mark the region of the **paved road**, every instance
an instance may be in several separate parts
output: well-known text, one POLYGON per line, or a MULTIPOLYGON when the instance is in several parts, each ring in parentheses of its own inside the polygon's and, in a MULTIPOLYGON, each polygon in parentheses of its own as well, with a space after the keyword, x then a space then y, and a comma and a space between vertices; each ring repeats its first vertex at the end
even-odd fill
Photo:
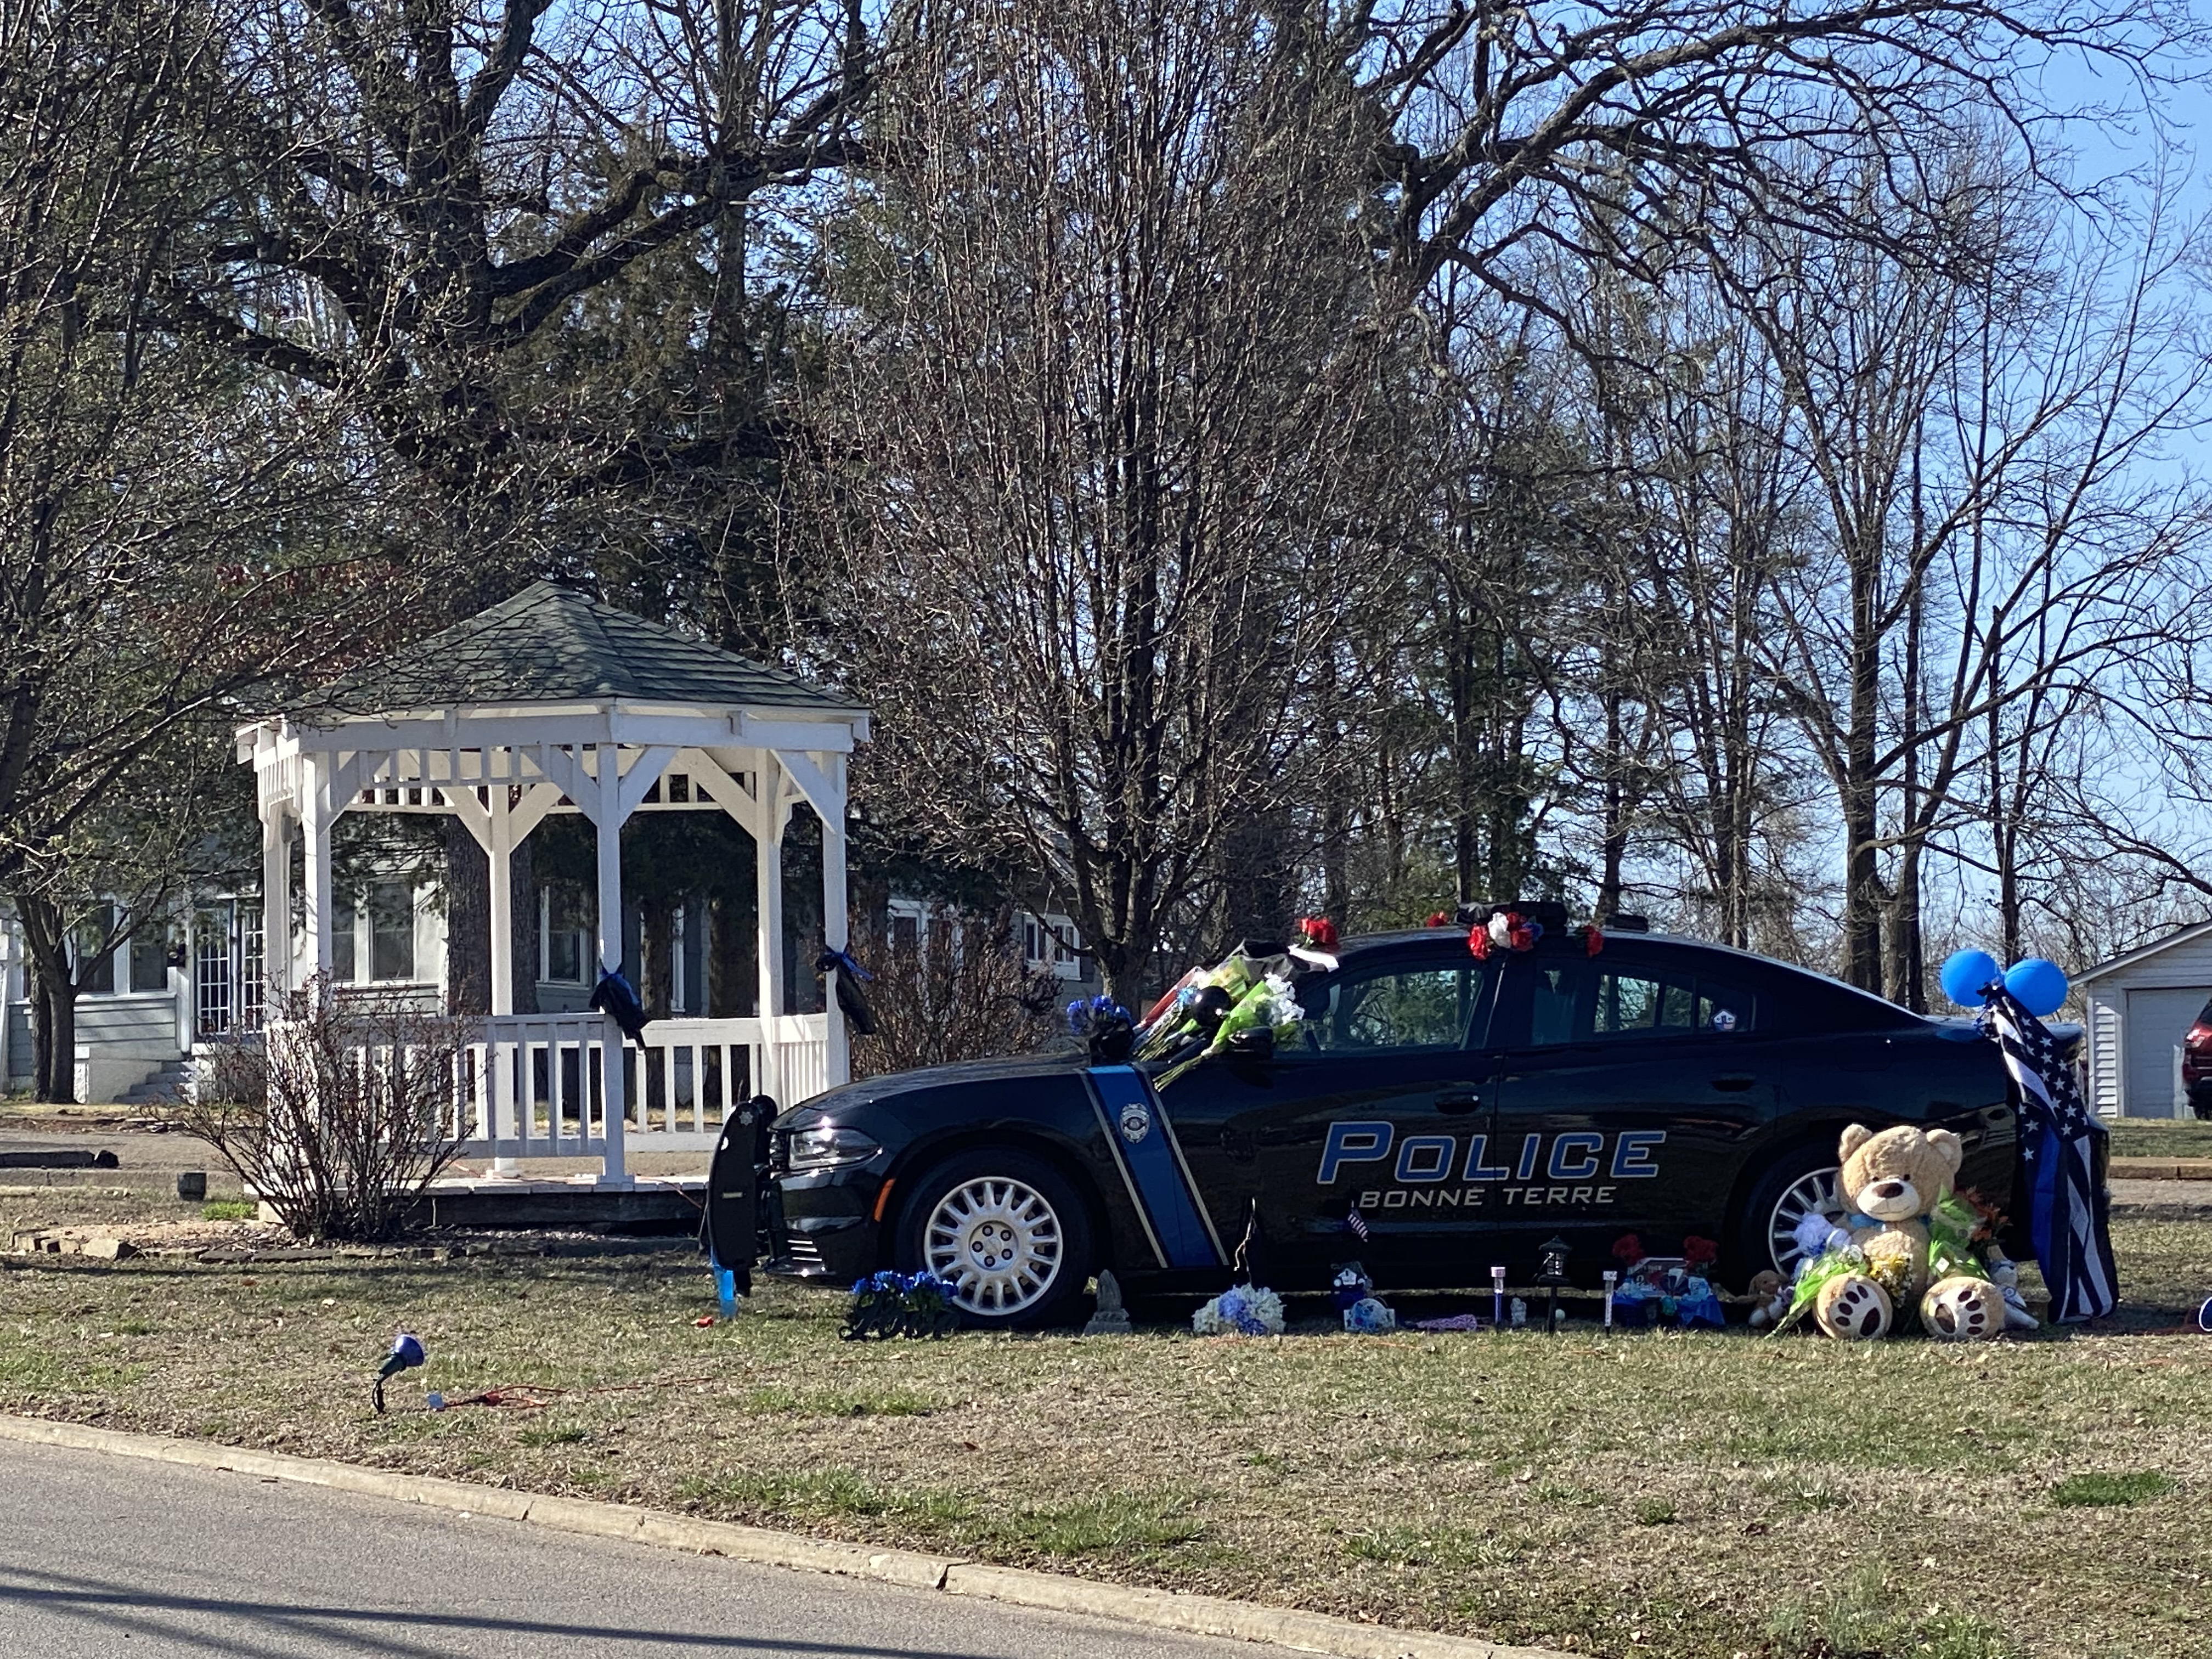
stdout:
POLYGON ((4 1659, 153 1659, 156 1656, 334 1659, 574 1659, 690 1654, 781 1659, 1262 1659, 1285 1650, 1170 1636, 959 1597, 745 1565, 455 1515, 350 1494, 94 1453, 0 1442, 0 1649, 4 1659))

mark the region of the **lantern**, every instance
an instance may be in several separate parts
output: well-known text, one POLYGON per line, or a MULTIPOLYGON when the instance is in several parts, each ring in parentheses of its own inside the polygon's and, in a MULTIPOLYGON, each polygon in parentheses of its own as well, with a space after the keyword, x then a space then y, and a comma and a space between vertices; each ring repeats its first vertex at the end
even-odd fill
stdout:
POLYGON ((1566 1260, 1572 1248, 1560 1237, 1555 1235, 1540 1247, 1540 1264, 1535 1283, 1547 1290, 1547 1333, 1557 1330, 1557 1301, 1559 1288, 1571 1283, 1566 1271, 1566 1260))

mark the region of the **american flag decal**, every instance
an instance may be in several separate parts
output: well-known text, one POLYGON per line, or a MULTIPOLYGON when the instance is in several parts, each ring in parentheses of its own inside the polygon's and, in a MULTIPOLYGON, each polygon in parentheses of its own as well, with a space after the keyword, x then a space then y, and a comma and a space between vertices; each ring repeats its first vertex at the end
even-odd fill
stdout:
POLYGON ((2001 986, 1990 988, 1983 1018, 1984 1027, 1997 1042, 2021 1098, 2021 1138, 2033 1250, 2051 1296, 2051 1316, 2054 1322, 2079 1322, 2108 1315, 2117 1305, 2117 1273, 2109 1234, 2109 1197, 2100 1177, 2107 1129, 2087 1111, 2071 1070, 2048 1028, 2001 986))
POLYGON ((1370 1229, 1355 1202, 1346 1215, 1345 1225, 1359 1241, 1365 1242, 1370 1237, 1370 1229))

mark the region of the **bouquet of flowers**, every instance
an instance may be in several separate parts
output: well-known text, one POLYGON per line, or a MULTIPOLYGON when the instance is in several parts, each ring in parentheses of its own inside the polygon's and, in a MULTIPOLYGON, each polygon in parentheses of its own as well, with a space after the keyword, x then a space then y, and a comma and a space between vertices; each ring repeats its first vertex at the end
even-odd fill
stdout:
POLYGON ((1239 951, 1212 970, 1194 970, 1150 1012, 1134 1052, 1138 1060, 1159 1059, 1194 1038, 1212 1038, 1245 991, 1263 976, 1259 965, 1239 951))
POLYGON ((1155 1079, 1155 1088, 1164 1089, 1209 1055, 1226 1050, 1256 1059, 1271 1059, 1276 1042, 1292 1039, 1304 1014, 1291 994, 1289 979, 1270 974, 1248 988, 1219 1021, 1207 1046, 1170 1066, 1155 1079))
POLYGON ((1324 971, 1334 971, 1339 965, 1340 936, 1335 925, 1325 917, 1301 917, 1297 921, 1297 942, 1289 948, 1288 955, 1310 967, 1324 971))
POLYGON ((1201 1307, 1193 1316, 1193 1332, 1198 1335, 1233 1334, 1253 1335, 1280 1335, 1285 1328, 1284 1308, 1280 1297, 1270 1289, 1247 1285, 1232 1287, 1201 1307))

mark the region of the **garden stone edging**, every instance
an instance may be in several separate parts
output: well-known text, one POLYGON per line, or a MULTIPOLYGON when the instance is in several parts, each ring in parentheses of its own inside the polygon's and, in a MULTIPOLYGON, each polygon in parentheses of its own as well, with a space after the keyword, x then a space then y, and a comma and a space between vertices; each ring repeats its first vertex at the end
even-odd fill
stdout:
POLYGON ((917 1552, 852 1544, 599 1501, 550 1496, 215 1443, 0 1413, 0 1438, 129 1456, 333 1488, 377 1498, 793 1570, 840 1574, 921 1589, 984 1597, 1018 1606, 1111 1619, 1179 1632, 1268 1643, 1345 1659, 1576 1659, 1563 1652, 1384 1626, 1219 1597, 1133 1588, 1070 1576, 1004 1567, 917 1552))

